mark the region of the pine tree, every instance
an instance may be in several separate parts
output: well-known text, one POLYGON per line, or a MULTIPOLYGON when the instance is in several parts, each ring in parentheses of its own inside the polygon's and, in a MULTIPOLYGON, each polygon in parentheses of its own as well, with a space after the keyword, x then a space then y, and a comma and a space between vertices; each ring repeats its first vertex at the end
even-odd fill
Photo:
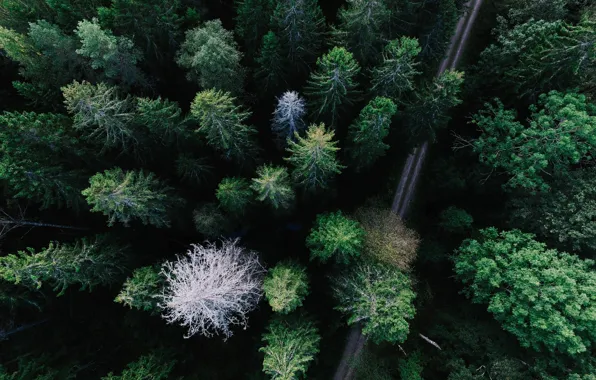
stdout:
POLYGON ((279 89, 285 81, 284 78, 286 74, 286 66, 285 61, 282 55, 281 46, 279 40, 274 32, 270 31, 263 36, 261 47, 259 54, 255 60, 258 65, 255 74, 255 78, 258 82, 260 91, 267 93, 272 93, 279 89))
POLYGON ((73 244, 62 244, 53 242, 46 248, 38 252, 30 248, 26 251, 20 251, 16 254, 10 254, 0 258, 0 278, 6 281, 25 286, 31 289, 39 289, 45 283, 49 284, 56 291, 58 296, 63 295, 68 287, 75 284, 79 284, 82 290, 91 290, 97 286, 105 286, 113 283, 122 275, 124 254, 126 247, 119 246, 111 242, 107 236, 99 235, 92 239, 82 239, 73 244))
POLYGON ((143 171, 124 171, 118 167, 97 174, 89 179, 90 186, 82 192, 92 207, 91 211, 104 213, 108 218, 108 225, 112 226, 116 222, 121 222, 126 226, 132 219, 138 219, 144 224, 149 224, 158 227, 170 227, 170 220, 167 212, 181 203, 181 199, 171 194, 172 189, 164 184, 151 173, 147 173, 143 171))
POLYGON ((342 47, 334 47, 329 53, 324 55, 317 60, 317 69, 311 73, 305 92, 311 98, 311 102, 314 107, 312 112, 316 117, 329 116, 332 126, 337 122, 341 108, 352 104, 358 93, 356 89, 358 85, 356 78, 360 71, 360 67, 354 59, 352 54, 342 47))
POLYGON ((123 285, 122 289, 114 301, 129 307, 149 312, 156 314, 158 310, 158 304, 163 286, 164 280, 160 275, 160 270, 158 266, 147 266, 134 270, 132 277, 128 277, 123 285))
POLYGON ((343 215, 341 211, 333 213, 318 214, 315 224, 306 240, 306 244, 310 249, 310 253, 311 260, 317 259, 324 263, 332 257, 337 263, 346 264, 360 256, 364 241, 365 232, 358 222, 343 215))
POLYGON ((372 70, 372 87, 371 91, 377 95, 391 98, 395 102, 399 102, 402 95, 414 90, 414 78, 421 73, 416 69, 419 64, 416 59, 421 50, 417 38, 402 37, 388 42, 383 52, 383 61, 372 70))
POLYGON ((295 193, 291 186, 289 174, 285 167, 278 167, 270 165, 263 165, 257 169, 257 177, 252 179, 251 189, 256 193, 256 197, 259 201, 268 203, 275 209, 288 209, 293 204, 295 197, 295 193))
POLYGON ((235 20, 236 22, 235 31, 237 36, 244 42, 244 46, 250 57, 257 52, 261 40, 268 30, 271 17, 272 16, 275 2, 272 0, 236 0, 235 2, 237 15, 235 20))
POLYGON ((282 314, 286 314, 290 313, 302 305, 304 299, 308 293, 308 278, 305 268, 291 261, 286 263, 280 263, 270 269, 263 282, 263 289, 265 297, 268 301, 273 311, 282 314))
POLYGON ((285 146, 288 139, 294 140, 297 133, 299 135, 302 133, 306 126, 304 119, 306 111, 305 101, 296 91, 286 91, 282 96, 277 99, 278 101, 273 114, 274 116, 272 120, 272 130, 276 136, 279 142, 283 146, 285 146))
POLYGON ((376 97, 361 111, 359 117, 349 126, 348 140, 350 145, 348 151, 350 159, 354 168, 359 171, 371 167, 379 157, 383 156, 389 146, 382 141, 389 134, 389 130, 391 119, 397 112, 397 106, 390 99, 381 97, 376 97))
POLYGON ((231 177, 222 179, 215 194, 223 209, 233 215, 240 215, 244 214, 247 208, 253 200, 253 193, 250 187, 249 181, 243 178, 231 177))
POLYGON ((177 64, 188 70, 187 78, 192 81, 196 81, 204 90, 214 89, 239 94, 243 91, 244 71, 240 64, 242 55, 239 51, 232 32, 223 28, 219 19, 205 22, 202 26, 187 31, 183 42, 177 56, 177 64))
POLYGON ((335 175, 340 173, 344 167, 340 164, 336 156, 338 150, 336 141, 332 141, 334 135, 333 131, 327 131, 324 124, 317 125, 313 124, 308 129, 304 138, 296 135, 296 142, 288 140, 288 145, 287 151, 291 153, 290 157, 284 158, 294 166, 292 173, 293 178, 295 182, 307 190, 312 191, 327 188, 335 175))
POLYGON ((207 90, 198 93, 193 101, 191 105, 191 114, 198 119, 200 127, 196 131, 207 138, 207 143, 220 152, 225 159, 233 159, 240 162, 250 159, 254 156, 256 149, 256 144, 253 138, 257 131, 251 126, 244 125, 244 122, 249 116, 251 112, 245 111, 241 107, 234 104, 235 98, 228 93, 217 90, 207 90))

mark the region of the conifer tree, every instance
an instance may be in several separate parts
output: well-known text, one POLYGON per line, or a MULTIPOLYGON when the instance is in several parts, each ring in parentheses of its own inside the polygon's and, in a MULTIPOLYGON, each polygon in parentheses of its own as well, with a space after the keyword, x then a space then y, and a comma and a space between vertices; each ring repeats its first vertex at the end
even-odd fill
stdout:
POLYGON ((160 352, 155 352, 150 354, 141 356, 139 359, 134 362, 128 364, 126 369, 123 370, 121 375, 115 375, 111 372, 106 376, 102 377, 101 380, 139 380, 143 379, 160 380, 166 380, 171 378, 171 373, 176 362, 175 360, 167 360, 163 358, 168 356, 160 352))
POLYGON ((191 105, 191 114, 198 119, 200 127, 195 131, 206 137, 207 143, 220 152, 225 159, 232 159, 241 162, 254 156, 256 149, 256 144, 253 138, 257 131, 251 126, 244 125, 244 121, 249 117, 250 112, 242 110, 243 108, 234 104, 235 98, 229 93, 211 89, 211 90, 202 91, 197 94, 191 105))
POLYGON ((371 92, 380 96, 390 97, 394 102, 399 102, 402 95, 411 91, 414 87, 414 78, 421 73, 416 69, 419 64, 416 59, 421 50, 417 38, 401 37, 400 39, 392 40, 386 45, 382 55, 383 61, 372 70, 372 87, 371 92))
POLYGON ((270 31, 262 37, 262 41, 261 48, 259 53, 255 60, 258 66, 255 73, 255 77, 259 84, 259 89, 265 93, 276 92, 285 81, 284 79, 286 72, 286 62, 283 57, 280 43, 278 38, 274 32, 270 31))
POLYGON ((236 34, 244 43, 247 53, 251 56, 256 53, 263 37, 267 33, 275 4, 274 0, 235 0, 237 17, 235 18, 236 23, 235 30, 236 34))
POLYGON ((119 246, 111 242, 107 236, 99 235, 91 239, 84 238, 72 244, 62 244, 53 242, 46 248, 38 252, 31 248, 26 251, 20 251, 16 254, 10 254, 0 258, 0 278, 6 281, 25 286, 31 289, 39 289, 45 283, 50 284, 60 297, 69 286, 78 284, 81 290, 91 290, 96 286, 112 284, 120 277, 124 269, 123 264, 125 247, 119 246))
POLYGON ((199 185, 206 181, 208 177, 212 174, 213 167, 207 163, 207 160, 203 158, 196 158, 188 154, 181 154, 176 161, 176 170, 178 175, 183 181, 193 185, 199 185))
MULTIPOLYGON (((420 57, 427 65, 438 61, 443 58, 448 48, 449 43, 458 21, 458 9, 456 4, 456 0, 443 0, 430 3, 430 9, 426 9, 426 17, 422 20, 423 29, 420 33, 420 38, 421 52, 420 57)), ((425 5, 429 3, 421 2, 425 5)))
POLYGON ((265 297, 268 301, 273 311, 282 314, 287 314, 301 306, 304 299, 308 293, 308 278, 305 268, 291 261, 286 263, 280 263, 270 269, 263 282, 263 289, 265 297))
POLYGON ((153 314, 158 312, 158 304, 164 283, 164 279, 160 276, 160 270, 158 266, 146 266, 135 270, 130 278, 129 276, 123 285, 122 289, 114 301, 129 307, 149 312, 153 314))
POLYGON ((193 220, 197 231, 210 239, 212 239, 220 236, 229 230, 231 226, 229 218, 225 215, 217 204, 213 202, 214 203, 206 203, 196 208, 193 213, 193 220))
POLYGON ((340 210, 334 213, 318 214, 315 224, 306 240, 306 245, 310 248, 311 256, 311 260, 317 259, 324 263, 332 257, 337 263, 346 264, 360 256, 364 241, 365 232, 358 222, 343 215, 340 210))
POLYGON ((145 126, 153 137, 157 140, 165 144, 171 144, 175 142, 180 138, 185 137, 186 131, 184 128, 184 121, 181 115, 182 111, 177 103, 169 100, 158 97, 157 99, 141 98, 136 98, 136 106, 135 121, 139 124, 145 126))
POLYGON ((313 124, 308 129, 304 138, 296 135, 296 142, 288 140, 288 146, 287 150, 291 155, 286 160, 291 163, 294 168, 292 172, 292 176, 295 182, 307 190, 312 191, 327 188, 335 175, 339 174, 344 167, 339 162, 337 158, 337 142, 332 140, 334 136, 334 131, 327 131, 324 124, 317 125, 313 124))
POLYGON ((286 91, 282 96, 277 99, 277 104, 273 114, 272 129, 281 145, 285 146, 288 139, 294 140, 297 133, 299 135, 302 133, 306 126, 304 119, 306 111, 305 101, 296 91, 286 91))
POLYGON ((231 214, 236 215, 240 215, 244 214, 247 208, 252 201, 253 195, 249 181, 243 178, 235 177, 229 177, 223 179, 218 186, 216 193, 216 196, 222 207, 225 210, 231 214))
POLYGON ((158 227, 170 227, 170 220, 168 214, 172 207, 179 205, 183 200, 171 194, 172 189, 157 179, 153 173, 147 173, 143 171, 124 171, 118 167, 97 174, 89 179, 90 186, 82 192, 92 207, 91 212, 101 212, 108 217, 108 225, 112 226, 116 222, 121 222, 126 226, 131 220, 138 219, 144 224, 149 224, 158 227))
POLYGON ((242 55, 239 51, 232 32, 223 28, 220 19, 205 22, 202 26, 187 31, 185 38, 178 53, 177 62, 180 66, 188 70, 187 78, 192 81, 196 81, 204 90, 215 89, 239 94, 243 91, 244 71, 240 64, 242 55))
POLYGON ((349 145, 348 152, 352 165, 356 170, 360 170, 371 167, 379 157, 383 156, 389 146, 382 141, 389 134, 389 130, 391 119, 397 112, 397 106, 390 99, 382 97, 376 97, 361 111, 359 117, 350 125, 348 136, 349 145))
POLYGON ((356 89, 358 85, 356 77, 360 71, 360 67, 354 59, 352 54, 342 47, 335 47, 328 53, 317 59, 317 69, 311 73, 305 92, 311 99, 311 103, 313 106, 313 114, 318 118, 322 116, 327 116, 330 118, 332 125, 336 124, 341 108, 352 104, 358 94, 356 89))
POLYGON ((263 165, 257 169, 257 177, 252 179, 251 189, 256 193, 256 197, 259 201, 268 203, 275 209, 288 209, 293 204, 295 197, 295 193, 291 186, 290 178, 286 167, 278 167, 270 165, 263 165))

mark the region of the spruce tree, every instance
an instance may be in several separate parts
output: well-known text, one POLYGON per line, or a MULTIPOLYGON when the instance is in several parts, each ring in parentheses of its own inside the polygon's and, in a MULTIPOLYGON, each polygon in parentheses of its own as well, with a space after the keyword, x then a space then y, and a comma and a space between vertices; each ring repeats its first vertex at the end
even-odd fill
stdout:
POLYGON ((292 262, 278 263, 275 267, 271 268, 264 279, 263 286, 264 295, 273 311, 282 314, 286 314, 290 313, 302 305, 304 299, 308 293, 308 279, 306 269, 298 264, 292 262))
POLYGON ((399 102, 402 95, 408 93, 414 89, 414 78, 421 73, 416 69, 419 64, 416 59, 421 50, 417 38, 401 37, 402 38, 390 41, 385 47, 382 57, 383 61, 372 70, 372 78, 371 82, 372 86, 371 92, 378 95, 390 98, 395 102, 399 102))
POLYGON ((235 177, 231 177, 225 178, 219 183, 216 193, 216 196, 223 209, 233 215, 237 215, 238 216, 244 214, 247 208, 252 201, 253 195, 249 181, 243 178, 235 177))
POLYGON ((311 260, 316 259, 325 262, 332 258, 337 262, 343 264, 347 264, 351 261, 360 256, 363 247, 365 231, 358 222, 343 215, 341 211, 317 215, 316 222, 306 240, 306 244, 310 249, 310 256, 311 260))
POLYGON ((305 92, 311 98, 310 102, 313 106, 313 114, 318 118, 326 116, 330 119, 331 125, 335 126, 342 108, 349 105, 352 105, 358 94, 357 89, 358 85, 356 78, 360 71, 360 67, 354 59, 352 54, 342 47, 335 47, 326 54, 321 57, 317 60, 317 68, 311 74, 305 92))
POLYGON ((278 167, 270 165, 263 165, 257 169, 257 177, 252 179, 251 189, 256 193, 256 197, 259 201, 267 203, 275 209, 287 209, 292 206, 295 198, 295 193, 291 186, 289 174, 285 167, 278 167))
POLYGON ((157 266, 146 266, 135 270, 130 278, 129 276, 123 285, 122 289, 114 301, 129 307, 149 312, 155 315, 158 311, 158 303, 164 283, 164 279, 160 275, 160 268, 157 266))
POLYGON ((112 226, 116 222, 120 222, 127 226, 131 220, 138 219, 144 224, 148 224, 158 227, 169 227, 171 222, 167 212, 181 203, 181 199, 171 194, 172 189, 163 183, 152 173, 142 171, 124 171, 118 167, 97 174, 89 179, 90 186, 81 192, 92 207, 91 212, 101 212, 108 217, 108 225, 112 226))
POLYGON ((277 104, 273 113, 272 126, 272 130, 276 136, 279 144, 285 146, 288 139, 294 140, 296 135, 302 133, 306 126, 304 118, 305 118, 306 108, 305 100, 295 91, 286 91, 282 96, 277 99, 277 104))
POLYGON ((197 231, 209 239, 217 238, 230 230, 233 226, 228 216, 224 214, 220 207, 214 202, 210 203, 206 203, 199 206, 193 211, 193 220, 197 231))
POLYGON ((126 369, 123 370, 121 375, 115 375, 111 372, 106 376, 102 377, 101 380, 139 380, 143 379, 160 380, 166 380, 171 378, 171 373, 176 362, 177 361, 167 359, 167 356, 160 352, 156 352, 142 356, 134 362, 128 364, 126 369))
POLYGON ((279 89, 285 81, 286 69, 286 63, 282 55, 281 46, 278 38, 274 32, 270 31, 262 37, 262 41, 261 48, 259 53, 255 60, 258 65, 255 74, 255 78, 259 84, 259 90, 265 93, 272 93, 279 89))
POLYGON ((251 56, 256 53, 263 37, 267 33, 275 4, 274 0, 236 0, 235 2, 237 15, 235 20, 236 22, 235 30, 236 34, 243 42, 247 52, 251 56))
POLYGON ((384 155, 389 146, 382 141, 389 133, 391 118, 397 113, 397 107, 394 102, 387 98, 380 97, 376 97, 361 111, 359 117, 350 125, 348 137, 349 145, 348 151, 352 166, 358 171, 363 169, 370 168, 378 158, 384 155))
POLYGON ((324 124, 317 125, 313 124, 308 129, 304 138, 296 134, 296 142, 288 140, 288 146, 287 150, 291 155, 286 159, 293 167, 292 176, 295 182, 306 190, 311 191, 327 188, 335 175, 339 174, 344 167, 339 162, 337 158, 337 142, 332 140, 334 136, 334 131, 327 131, 324 124))
POLYGON ((184 120, 182 116, 182 111, 177 103, 169 100, 158 97, 157 99, 141 98, 137 98, 136 103, 135 122, 146 127, 153 138, 164 144, 171 144, 186 136, 186 131, 184 127, 184 120))
POLYGON ((176 161, 176 171, 181 180, 195 186, 199 185, 205 182, 212 174, 213 167, 207 163, 206 158, 197 158, 188 154, 180 154, 176 161))

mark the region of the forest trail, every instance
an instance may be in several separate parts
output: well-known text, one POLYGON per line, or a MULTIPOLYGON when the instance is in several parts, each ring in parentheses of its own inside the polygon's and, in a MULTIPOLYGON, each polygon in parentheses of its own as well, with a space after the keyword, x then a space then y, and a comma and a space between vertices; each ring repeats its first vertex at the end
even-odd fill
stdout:
MULTIPOLYGON (((421 146, 414 148, 407 158, 401 174, 392 205, 392 211, 397 214, 403 219, 407 212, 415 191, 419 176, 428 148, 429 142, 425 141, 421 146)), ((458 22, 445 57, 441 63, 436 76, 440 76, 446 69, 455 69, 460 60, 483 0, 470 0, 466 5, 467 9, 462 15, 458 22)), ((332 380, 352 380, 354 373, 354 367, 350 364, 361 352, 366 342, 366 337, 362 334, 361 327, 358 323, 349 332, 343 354, 340 362, 332 380)))

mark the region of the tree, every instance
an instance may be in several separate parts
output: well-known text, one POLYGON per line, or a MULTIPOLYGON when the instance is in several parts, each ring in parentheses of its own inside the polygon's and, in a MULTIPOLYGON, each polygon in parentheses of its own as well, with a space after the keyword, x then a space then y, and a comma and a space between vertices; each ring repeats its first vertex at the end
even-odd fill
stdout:
POLYGON ((450 233, 459 233, 464 232, 471 229, 473 222, 473 217, 463 209, 454 206, 450 206, 443 210, 440 215, 440 220, 439 224, 441 228, 450 233))
POLYGON ((366 66, 368 63, 376 61, 389 30, 391 12, 384 0, 347 0, 347 7, 341 8, 338 12, 339 26, 333 30, 335 42, 340 46, 344 46, 353 53, 357 61, 366 66))
POLYGON ((172 370, 176 363, 176 360, 168 360, 166 363, 163 353, 155 352, 140 357, 137 361, 128 364, 126 369, 122 373, 121 375, 114 375, 111 371, 107 376, 100 378, 103 380, 140 380, 144 379, 159 380, 165 380, 170 378, 172 370))
POLYGON ((279 89, 281 84, 285 83, 286 68, 285 61, 283 57, 280 43, 278 38, 274 32, 270 31, 263 36, 261 46, 259 53, 255 60, 258 66, 255 72, 255 78, 261 90, 265 93, 270 93, 279 89))
POLYGON ((379 96, 387 97, 391 99, 395 102, 399 102, 402 95, 408 93, 414 89, 414 78, 421 73, 416 69, 419 64, 416 59, 421 50, 417 39, 403 36, 399 39, 389 41, 384 50, 382 55, 383 61, 372 70, 372 78, 371 82, 372 86, 371 92, 379 96))
POLYGON ((187 133, 184 124, 184 120, 182 116, 182 111, 176 102, 158 97, 157 99, 141 98, 136 98, 136 103, 135 122, 146 127, 155 140, 159 141, 163 144, 171 144, 175 142, 179 139, 184 138, 187 133))
POLYGON ((346 264, 360 256, 364 241, 365 232, 358 222, 343 215, 341 211, 333 213, 318 214, 315 224, 306 240, 307 247, 310 247, 311 256, 311 260, 316 259, 326 263, 332 256, 336 262, 346 264))
POLYGON ((75 33, 79 38, 81 43, 81 47, 75 51, 80 55, 89 58, 93 69, 100 69, 107 80, 114 80, 125 86, 129 86, 143 84, 145 80, 142 72, 138 69, 137 65, 143 58, 141 53, 130 39, 121 36, 117 37, 113 35, 111 31, 102 29, 95 17, 91 21, 87 20, 79 21, 75 33))
POLYGON ((283 146, 285 146, 288 139, 294 140, 296 135, 300 135, 304 130, 306 126, 304 119, 306 111, 306 102, 296 91, 286 91, 281 97, 277 98, 277 104, 273 114, 274 116, 272 120, 272 130, 276 136, 279 142, 283 146))
POLYGON ((585 96, 572 92, 562 93, 552 91, 539 97, 538 105, 530 108, 532 113, 526 126, 515 120, 516 115, 515 111, 505 109, 500 101, 496 100, 496 105, 486 104, 485 108, 473 117, 473 122, 483 131, 479 138, 469 143, 479 155, 480 161, 493 169, 502 168, 511 179, 505 184, 505 188, 521 188, 531 191, 546 191, 550 187, 543 177, 547 175, 566 175, 570 170, 571 165, 591 159, 591 153, 596 146, 596 108, 588 102, 585 96), (508 154, 498 154, 505 151, 508 154))
POLYGON ((108 225, 112 226, 115 222, 122 222, 126 227, 132 219, 138 219, 145 225, 149 224, 158 227, 170 227, 168 212, 174 207, 182 203, 182 199, 171 194, 172 189, 159 180, 154 174, 143 171, 124 171, 120 168, 114 168, 94 175, 89 179, 90 186, 81 192, 92 207, 91 212, 100 212, 108 217, 108 225))
POLYGON ((391 343, 403 343, 407 337, 409 330, 408 320, 413 319, 415 312, 413 302, 415 296, 409 277, 398 270, 389 266, 365 261, 357 264, 348 272, 335 279, 333 287, 334 294, 339 303, 336 309, 348 315, 348 324, 362 323, 363 327, 362 332, 371 338, 374 343, 378 344, 384 341, 391 343))
POLYGON ((247 179, 236 177, 227 177, 222 180, 218 186, 216 193, 216 196, 223 209, 234 215, 241 215, 245 213, 246 209, 252 201, 253 193, 250 187, 250 183, 247 179))
POLYGON ((313 114, 317 117, 328 115, 333 126, 337 121, 341 108, 352 104, 358 93, 356 89, 358 85, 356 78, 360 71, 359 65, 354 59, 352 54, 342 47, 334 47, 330 52, 317 59, 317 66, 316 70, 312 72, 307 83, 306 92, 307 96, 312 98, 311 102, 314 106, 313 114))
POLYGON ((250 112, 244 111, 241 107, 234 104, 235 99, 229 93, 216 90, 207 90, 198 93, 193 101, 191 105, 191 114, 198 119, 200 126, 196 131, 207 138, 207 143, 222 154, 224 158, 242 161, 246 160, 254 155, 256 148, 256 144, 252 136, 256 134, 254 127, 245 125, 244 121, 250 116, 250 112))
POLYGON ((573 255, 547 248, 545 244, 535 241, 534 236, 517 230, 501 231, 491 227, 480 231, 480 239, 466 239, 455 253, 454 259, 457 278, 465 285, 465 293, 475 303, 488 304, 488 309, 502 325, 504 329, 517 337, 522 347, 530 347, 536 350, 573 355, 589 352, 596 342, 596 275, 594 261, 580 259, 573 255))
POLYGON ((123 285, 122 289, 114 301, 135 309, 156 313, 158 309, 158 303, 164 280, 160 275, 160 270, 158 266, 147 266, 136 269, 133 273, 132 277, 128 277, 123 285))
POLYGON ((127 247, 117 245, 110 241, 106 235, 98 235, 91 239, 84 238, 72 244, 62 244, 53 242, 46 248, 38 252, 31 248, 26 251, 18 251, 18 253, 0 257, 0 278, 11 283, 23 285, 31 289, 39 289, 45 283, 50 284, 58 296, 63 295, 68 287, 75 284, 80 285, 80 290, 88 289, 90 291, 97 286, 110 285, 118 279, 123 272, 123 262, 124 252, 127 247))
POLYGON ((206 158, 196 158, 188 154, 180 154, 176 161, 176 171, 181 180, 192 185, 199 185, 206 181, 208 177, 212 174, 213 167, 207 163, 206 158))
POLYGON ((290 320, 274 319, 269 325, 266 332, 261 339, 266 345, 258 350, 264 353, 263 371, 273 379, 280 380, 289 380, 301 378, 305 375, 311 362, 319 351, 319 347, 320 337, 316 328, 312 323, 301 319, 295 320, 290 320))
POLYGON ((169 323, 177 322, 189 329, 185 339, 197 333, 209 337, 215 334, 223 334, 226 340, 232 335, 231 325, 240 325, 246 328, 248 320, 247 314, 256 307, 262 295, 261 286, 264 269, 259 262, 257 254, 237 245, 237 240, 222 241, 221 249, 211 242, 205 245, 192 245, 192 249, 188 250, 186 257, 179 257, 173 262, 166 262, 162 268, 162 273, 166 280, 166 285, 161 306, 164 310, 163 318, 169 323))
POLYGON ((389 146, 382 141, 389 134, 389 130, 391 119, 397 112, 397 107, 393 101, 387 98, 380 97, 376 97, 368 103, 366 107, 362 109, 358 118, 349 126, 348 139, 350 145, 348 149, 348 153, 353 167, 358 171, 371 167, 379 157, 383 156, 389 146))
POLYGON ((263 165, 257 169, 257 177, 252 179, 251 189, 255 192, 258 200, 269 204, 275 209, 287 209, 291 207, 295 198, 295 193, 291 186, 290 178, 286 167, 278 167, 270 165, 263 165))
POLYGON ((336 153, 339 149, 336 141, 332 141, 334 135, 334 131, 327 132, 324 124, 317 125, 313 124, 308 129, 304 138, 296 134, 296 142, 288 140, 288 147, 286 150, 291 153, 291 157, 284 158, 294 166, 292 176, 297 183, 306 189, 312 191, 327 188, 334 175, 339 174, 344 167, 337 160, 336 153))
POLYGON ((235 19, 236 23, 235 30, 237 36, 243 41, 247 52, 251 55, 257 52, 259 44, 261 40, 268 30, 275 3, 271 0, 237 0, 235 2, 237 15, 235 19))
POLYGON ((538 4, 529 0, 511 0, 505 1, 503 5, 506 7, 508 18, 515 24, 520 24, 529 21, 530 19, 552 21, 563 20, 568 13, 566 6, 570 3, 576 2, 573 0, 554 0, 544 1, 538 4))
MULTIPOLYGON (((428 65, 438 61, 444 57, 447 51, 452 36, 458 22, 459 14, 457 3, 462 4, 456 0, 445 0, 434 2, 430 4, 430 8, 425 9, 424 19, 417 22, 425 26, 418 33, 420 37, 421 51, 420 58, 428 65)), ((420 1, 422 6, 426 5, 426 2, 420 1)), ((412 6, 408 3, 407 7, 412 6)))
POLYGON ((220 19, 205 22, 202 26, 187 31, 185 39, 178 53, 176 62, 183 68, 188 70, 187 78, 192 81, 196 81, 204 90, 214 89, 239 94, 243 91, 244 71, 240 64, 242 55, 239 51, 232 32, 223 28, 220 19))
POLYGON ((287 314, 293 311, 302 305, 304 299, 308 293, 308 279, 305 268, 293 262, 280 263, 270 269, 263 283, 263 289, 265 297, 268 301, 273 311, 282 314, 287 314))
POLYGON ((420 140, 429 139, 434 140, 438 130, 445 127, 450 119, 448 112, 451 108, 461 103, 459 96, 464 78, 463 72, 448 70, 443 73, 437 78, 434 79, 432 85, 428 85, 424 88, 416 92, 413 100, 408 103, 404 112, 405 121, 409 133, 413 139, 420 140))
POLYGON ((220 236, 225 232, 230 229, 230 222, 226 216, 215 203, 206 203, 194 209, 193 218, 195 225, 197 231, 209 238, 214 238, 220 236))
POLYGON ((277 4, 271 19, 271 24, 274 30, 279 37, 286 56, 291 63, 299 67, 305 67, 319 55, 324 40, 325 32, 325 19, 321 10, 316 0, 280 0, 277 4))
POLYGON ((372 258, 406 272, 410 270, 413 263, 416 258, 420 240, 416 232, 406 227, 400 217, 389 209, 378 208, 374 207, 363 207, 356 210, 355 217, 360 223, 365 232, 363 248, 363 253, 372 258))

